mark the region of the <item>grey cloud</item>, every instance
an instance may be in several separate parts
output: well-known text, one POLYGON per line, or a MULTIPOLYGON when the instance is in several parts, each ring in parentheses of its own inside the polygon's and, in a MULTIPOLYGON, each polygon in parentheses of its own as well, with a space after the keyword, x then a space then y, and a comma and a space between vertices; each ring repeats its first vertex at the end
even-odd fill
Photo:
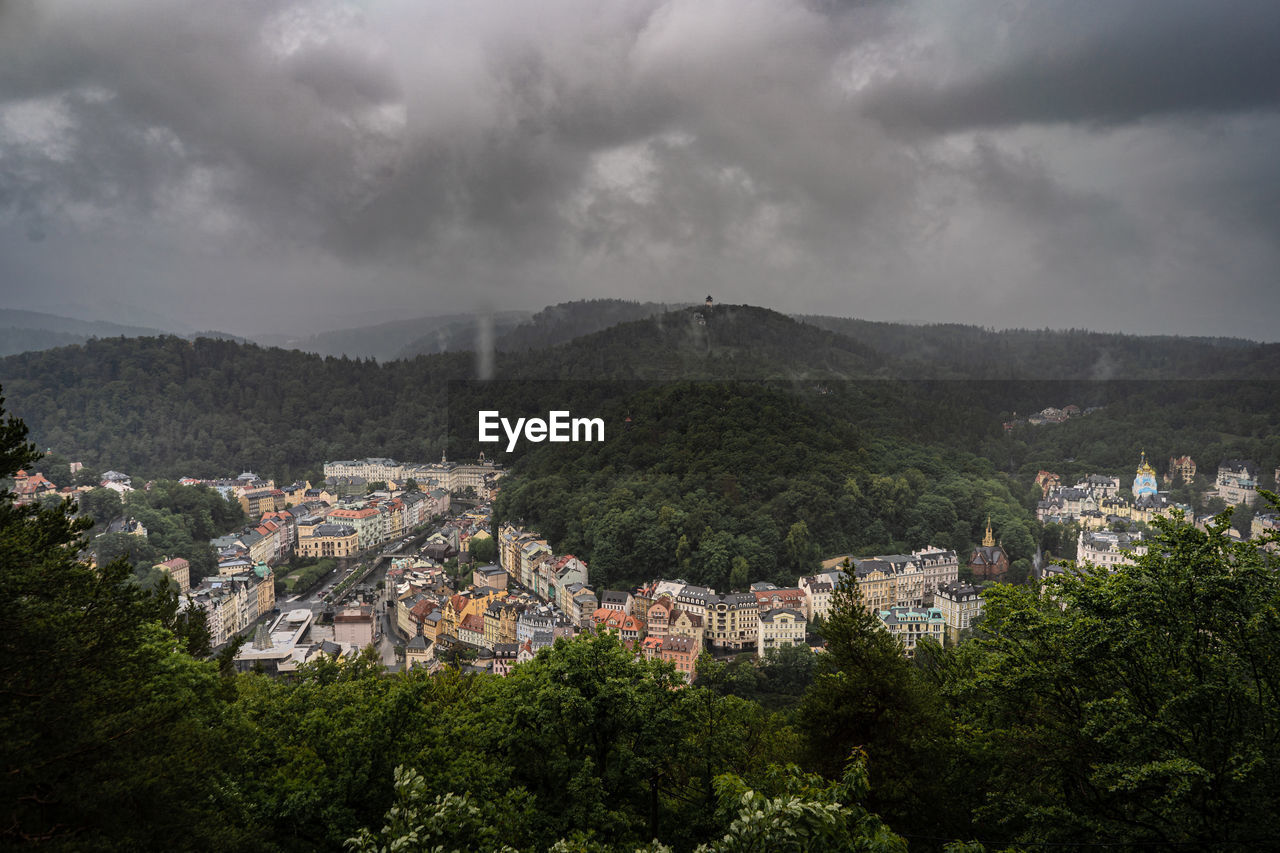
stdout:
POLYGON ((1077 324, 1076 303, 1105 300, 1108 320, 1149 319, 1142 301, 1164 295, 1169 329, 1196 330, 1203 266, 1174 252, 1191 231, 1231 278, 1220 286, 1245 299, 1260 293, 1259 272, 1277 259, 1278 205, 1268 183, 1280 130, 1263 121, 1253 133, 1230 131, 1231 169, 1212 144, 1197 146, 1240 113, 1274 105, 1276 72, 1260 51, 1277 26, 1252 2, 1213 16, 1217 4, 966 0, 836 2, 832 0, 542 0, 535 4, 390 0, 375 3, 160 0, 28 0, 0 5, 0 220, 20 226, 3 235, 3 299, 15 301, 28 281, 78 297, 97 288, 207 326, 257 332, 324 314, 459 310, 476 304, 532 309, 557 300, 606 295, 676 301, 714 287, 718 299, 880 318, 1038 325, 1077 324), (1202 49, 1171 61, 1190 33, 1202 49), (1144 117, 1136 142, 1117 131, 1144 117), (1134 167, 1168 161, 1164 172, 1134 167))
POLYGON ((1092 3, 1037 0, 1013 20, 1002 43, 993 29, 988 47, 1001 60, 990 66, 984 57, 973 56, 973 66, 945 80, 928 79, 929 72, 900 74, 865 97, 866 113, 901 131, 940 133, 1032 123, 1081 123, 1112 125, 1170 114, 1197 113, 1211 114, 1276 109, 1280 104, 1280 15, 1271 0, 1229 0, 1209 4, 1198 0, 1114 0, 1092 3))

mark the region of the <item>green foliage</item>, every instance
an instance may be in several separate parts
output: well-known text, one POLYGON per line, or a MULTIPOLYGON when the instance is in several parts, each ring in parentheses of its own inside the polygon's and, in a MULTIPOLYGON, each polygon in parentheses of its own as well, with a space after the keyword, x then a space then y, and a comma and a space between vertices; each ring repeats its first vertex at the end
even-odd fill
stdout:
POLYGON ((470 555, 474 563, 481 565, 492 564, 496 563, 498 555, 497 541, 492 536, 486 537, 472 538, 469 543, 470 555))
POLYGON ((831 611, 823 630, 828 652, 820 658, 823 667, 799 708, 798 725, 804 737, 808 765, 834 778, 841 772, 840 758, 855 749, 866 750, 871 778, 870 806, 894 825, 936 835, 947 819, 944 794, 938 767, 950 750, 950 729, 935 691, 903 655, 901 646, 863 604, 857 586, 846 577, 835 590, 831 611))
POLYGON ((747 853, 751 851, 809 851, 903 853, 907 850, 906 842, 861 805, 869 792, 864 757, 856 753, 839 780, 830 783, 819 776, 803 773, 798 766, 771 767, 765 776, 763 790, 752 790, 739 777, 729 774, 716 778, 716 789, 722 813, 733 815, 724 837, 698 847, 698 853, 747 853))
POLYGON ((95 488, 90 491, 81 493, 77 499, 80 515, 92 519, 95 529, 104 529, 111 522, 121 517, 123 513, 123 502, 119 493, 112 489, 100 488, 95 488))
POLYGON ((1275 818, 1280 776, 1280 584, 1275 557, 1252 543, 1231 542, 1224 517, 1206 531, 1158 519, 1157 537, 1135 566, 1087 570, 1050 581, 1043 590, 997 586, 988 592, 983 637, 941 657, 935 679, 958 723, 959 774, 988 793, 974 805, 974 816, 991 836, 1027 843, 1083 844, 1263 848, 1280 836, 1275 818))
POLYGON ((310 590, 335 569, 337 562, 335 558, 323 558, 316 562, 303 565, 293 569, 282 575, 284 589, 287 594, 295 594, 304 593, 310 590))
POLYGON ((721 589, 740 588, 760 579, 790 585, 799 574, 815 571, 819 554, 850 552, 889 553, 932 545, 965 548, 991 512, 1013 557, 1034 555, 1033 519, 987 461, 951 450, 918 448, 890 439, 872 440, 849 420, 850 412, 861 411, 860 401, 798 395, 759 384, 678 384, 637 391, 613 405, 632 416, 633 428, 609 433, 602 445, 544 445, 522 457, 500 493, 494 512, 502 519, 522 522, 542 532, 559 552, 579 554, 591 564, 593 580, 607 587, 640 583, 662 574, 721 589), (963 523, 956 507, 966 508, 963 523))
POLYGON ((386 822, 378 836, 365 829, 357 836, 347 841, 348 848, 356 853, 392 853, 403 850, 443 851, 509 851, 515 853, 514 848, 500 842, 498 824, 493 810, 496 804, 487 801, 485 810, 468 796, 446 793, 427 802, 428 784, 418 772, 397 766, 395 773, 396 803, 387 811, 386 822))
POLYGON ((705 655, 697 662, 698 686, 725 696, 731 695, 752 701, 771 711, 794 708, 809 689, 820 668, 818 656, 805 644, 769 649, 763 658, 744 652, 729 662, 718 662, 705 655))
MULTIPOLYGON (((215 665, 195 660, 181 648, 200 645, 197 631, 174 636, 176 603, 167 593, 145 590, 127 581, 131 569, 121 560, 92 569, 77 560, 88 519, 73 520, 64 508, 19 507, 0 501, 0 715, 6 734, 0 741, 0 797, 8 806, 1 834, 6 844, 39 842, 49 849, 100 850, 160 849, 181 837, 189 847, 238 847, 245 842, 227 823, 222 794, 212 779, 221 772, 226 754, 218 718, 225 686, 215 665)), ((9 475, 31 459, 22 425, 10 418, 0 429, 0 475, 9 475)))
POLYGON ((192 585, 202 578, 216 573, 217 558, 209 540, 239 527, 245 520, 239 504, 204 486, 185 486, 172 481, 156 481, 150 489, 128 492, 123 502, 113 490, 95 489, 82 495, 80 499, 81 514, 95 520, 95 529, 109 520, 127 515, 142 524, 148 534, 144 537, 121 533, 99 535, 90 545, 100 565, 122 557, 131 565, 139 582, 148 585, 154 580, 153 566, 162 560, 179 557, 189 560, 192 585))

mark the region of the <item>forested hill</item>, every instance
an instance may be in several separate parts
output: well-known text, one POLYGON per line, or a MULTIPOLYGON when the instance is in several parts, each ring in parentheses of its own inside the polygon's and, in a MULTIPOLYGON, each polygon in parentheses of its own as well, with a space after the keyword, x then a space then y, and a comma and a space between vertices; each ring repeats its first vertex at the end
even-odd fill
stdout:
MULTIPOLYGON (((0 358, 0 383, 13 411, 30 425, 34 441, 68 458, 145 477, 217 476, 248 468, 279 479, 307 474, 325 459, 383 455, 407 459, 436 459, 445 448, 455 459, 474 451, 474 432, 446 441, 448 381, 475 377, 476 357, 468 352, 444 353, 384 363, 314 355, 223 340, 165 338, 97 339, 81 345, 0 358)), ((495 353, 494 378, 514 380, 778 380, 815 394, 835 391, 838 381, 959 373, 942 355, 925 370, 918 359, 880 352, 884 340, 870 335, 872 344, 751 306, 718 306, 713 310, 686 308, 619 325, 547 348, 495 353)), ((978 387, 947 381, 927 387, 874 382, 850 397, 842 416, 875 433, 983 452, 1010 470, 1036 456, 987 446, 999 437, 1001 417, 1073 402, 1080 406, 1115 404, 1118 393, 1069 383, 1003 382, 978 387)), ((1276 346, 1221 346, 1197 341, 1118 338, 1120 343, 1134 343, 1148 360, 1160 348, 1168 349, 1170 368, 1160 378, 1229 375, 1232 379, 1275 378, 1276 346), (1206 348, 1223 359, 1197 364, 1194 356, 1206 348)), ((1231 383, 1163 392, 1161 419, 1188 409, 1168 394, 1192 400, 1213 394, 1215 403, 1196 407, 1195 428, 1212 431, 1230 405, 1231 383)), ((1000 363, 1021 376, 1040 375, 1033 349, 1000 363)), ((957 366, 984 359, 960 345, 951 356, 957 366)), ((1056 364, 1087 364, 1089 359, 1062 356, 1056 364)), ((847 397, 837 392, 821 405, 828 408, 847 397)), ((1072 376, 1093 377, 1092 366, 1072 376)))
MULTIPOLYGON (((89 341, 82 345, 0 358, 0 383, 13 411, 27 421, 38 444, 93 467, 109 466, 146 477, 215 476, 240 468, 280 477, 301 475, 326 459, 381 455, 410 459, 435 459, 445 447, 447 381, 475 377, 475 356, 468 352, 438 354, 382 364, 216 340, 165 337, 89 341)), ((625 325, 536 353, 498 353, 495 377, 511 379, 638 379, 868 376, 876 369, 874 355, 835 334, 815 329, 765 309, 728 309, 700 327, 689 310, 625 325)))
MULTIPOLYGON (((339 329, 298 338, 277 335, 259 336, 258 342, 267 346, 275 346, 326 356, 357 358, 374 358, 380 361, 389 361, 421 354, 474 350, 476 345, 477 319, 471 313, 420 317, 367 326, 339 329)), ((513 328, 529 316, 523 312, 501 312, 491 318, 495 329, 503 331, 513 328)))
POLYGON ((437 457, 442 444, 444 381, 474 375, 474 357, 469 353, 440 355, 394 366, 207 339, 191 342, 175 337, 98 340, 70 347, 0 359, 0 381, 10 409, 25 419, 37 444, 94 468, 112 467, 142 477, 220 476, 240 468, 278 477, 306 472, 325 459, 382 454, 412 459, 437 457))
POLYGON ((997 330, 958 324, 912 325, 823 316, 798 316, 797 320, 855 339, 883 355, 900 363, 906 375, 913 378, 1022 379, 1225 379, 1280 378, 1280 344, 1262 344, 1240 339, 1107 334, 1082 330, 997 330))
POLYGON ((558 304, 545 308, 526 321, 497 338, 497 349, 508 351, 518 351, 551 347, 624 323, 645 319, 680 308, 684 306, 616 299, 592 299, 558 304))
POLYGON ((558 551, 586 557, 600 585, 626 588, 662 575, 722 589, 743 589, 753 579, 790 585, 822 555, 852 551, 896 552, 931 546, 964 550, 980 537, 980 523, 992 516, 1013 559, 1026 562, 1034 553, 1033 526, 1027 511, 989 461, 960 450, 918 444, 903 420, 886 430, 868 431, 853 422, 866 396, 797 392, 785 384, 739 383, 663 383, 630 393, 598 412, 613 424, 621 420, 615 409, 626 408, 629 426, 608 432, 604 444, 538 446, 521 459, 496 508, 500 517, 525 523, 547 536, 558 551))
POLYGON ((523 353, 500 362, 509 378, 686 380, 691 379, 861 379, 894 375, 893 360, 848 337, 805 324, 768 309, 738 305, 706 308, 686 308, 623 324, 544 350, 523 353))

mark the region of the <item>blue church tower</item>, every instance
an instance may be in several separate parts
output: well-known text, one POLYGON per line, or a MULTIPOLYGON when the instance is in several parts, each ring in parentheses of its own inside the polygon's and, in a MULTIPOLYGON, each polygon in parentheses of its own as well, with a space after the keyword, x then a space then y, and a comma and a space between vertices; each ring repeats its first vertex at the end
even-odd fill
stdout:
POLYGON ((1154 495, 1158 493, 1158 488, 1155 469, 1147 462, 1144 449, 1141 462, 1137 469, 1136 476, 1132 488, 1132 492, 1135 499, 1147 495, 1154 495))

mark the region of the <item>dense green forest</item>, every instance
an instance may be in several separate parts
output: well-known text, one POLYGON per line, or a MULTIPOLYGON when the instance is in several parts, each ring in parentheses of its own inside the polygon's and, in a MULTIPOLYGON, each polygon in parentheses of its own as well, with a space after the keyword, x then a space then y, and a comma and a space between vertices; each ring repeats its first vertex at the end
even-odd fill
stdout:
POLYGON ((915 377, 986 379, 1221 379, 1274 378, 1280 375, 1280 344, 1259 344, 1242 339, 1128 335, 1077 330, 1001 330, 956 324, 911 325, 822 316, 800 316, 800 321, 859 340, 888 357, 905 362, 915 377))
MULTIPOLYGON (((319 356, 222 340, 165 338, 117 338, 0 359, 0 381, 40 446, 96 469, 116 468, 141 477, 218 476, 249 469, 284 480, 310 472, 323 460, 383 454, 410 460, 437 458, 444 449, 457 459, 476 451, 472 429, 446 437, 450 381, 474 378, 476 362, 471 353, 446 353, 387 363, 319 356)), ((943 381, 919 384, 894 381, 932 375, 919 361, 927 347, 908 357, 870 335, 864 340, 813 327, 764 309, 722 305, 698 322, 702 310, 684 309, 620 325, 551 347, 496 355, 494 378, 528 383, 534 380, 686 380, 771 379, 794 383, 795 391, 831 390, 829 405, 855 399, 839 413, 867 428, 914 440, 936 442, 988 456, 1002 469, 1017 470, 1034 456, 1034 438, 1117 421, 1086 420, 1018 437, 1031 453, 1000 443, 999 423, 1013 415, 1073 401, 1080 406, 1122 403, 1116 384, 1088 381, 1095 374, 1088 359, 1055 360, 1029 343, 1002 359, 1020 378, 986 383, 943 381), (1073 381, 1032 381, 1046 362, 1073 381), (855 392, 839 392, 837 380, 888 380, 861 384, 855 392)), ((1141 422, 1143 405, 1156 406, 1142 429, 1156 435, 1164 423, 1200 432, 1192 447, 1179 452, 1215 454, 1245 428, 1250 437, 1257 429, 1233 416, 1239 384, 1277 378, 1274 346, 1222 346, 1181 339, 1121 338, 1153 358, 1162 351, 1167 357, 1163 371, 1145 370, 1158 380, 1223 375, 1229 383, 1160 382, 1159 393, 1138 400, 1131 421, 1141 422), (1194 361, 1205 346, 1235 359, 1225 366, 1194 361), (1201 441, 1214 429, 1226 437, 1201 441)), ((955 366, 986 358, 982 342, 963 338, 928 361, 946 376, 955 375, 955 366)), ((1278 395, 1255 389, 1246 405, 1264 414, 1278 395)), ((1056 347, 1075 347, 1071 333, 1035 333, 1056 347)), ((1139 372, 1142 362, 1115 361, 1117 378, 1139 372)), ((1115 434, 1097 439, 1116 448, 1115 434)))
MULTIPOLYGON (((881 436, 839 416, 840 406, 817 406, 830 395, 797 395, 763 384, 678 383, 655 386, 610 403, 632 420, 597 444, 545 444, 524 456, 495 506, 498 518, 527 524, 545 534, 559 552, 577 553, 590 561, 593 580, 607 587, 673 576, 719 589, 742 589, 753 580, 771 580, 786 586, 815 567, 818 556, 851 551, 889 553, 935 545, 964 551, 981 537, 981 524, 990 515, 1013 560, 1027 560, 1035 553, 1036 526, 1021 498, 987 460, 965 452, 881 436)), ((604 409, 610 423, 625 420, 604 409)))
MULTIPOLYGON (((1092 375, 1087 353, 1111 359, 1119 372, 1150 373, 1160 352, 1168 356, 1169 380, 901 380, 926 357, 944 374, 961 364, 981 375, 992 357, 983 337, 956 333, 945 352, 897 347, 891 334, 873 328, 858 340, 755 307, 721 306, 668 312, 550 346, 496 355, 496 381, 471 382, 476 365, 470 353, 447 353, 388 363, 317 356, 220 340, 164 338, 114 339, 0 360, 0 379, 40 445, 55 451, 36 464, 60 485, 71 479, 67 460, 82 461, 92 473, 113 467, 141 478, 230 475, 247 469, 284 482, 314 472, 328 459, 383 455, 409 460, 472 458, 483 450, 512 468, 497 514, 540 530, 559 549, 587 558, 600 585, 628 584, 670 574, 725 590, 761 578, 789 584, 823 555, 902 552, 929 545, 968 551, 989 515, 1021 578, 1038 544, 1056 555, 1071 554, 1073 531, 1041 528, 1034 520, 1036 470, 1051 469, 1067 480, 1096 471, 1129 476, 1143 451, 1161 467, 1169 456, 1191 454, 1210 478, 1220 458, 1247 457, 1261 463, 1265 484, 1280 461, 1280 397, 1267 370, 1272 349, 1242 343, 1054 333, 1007 333, 1001 339, 1022 375, 1035 376, 1045 362, 1082 377, 1092 375), (555 407, 606 418, 603 445, 527 445, 507 454, 476 441, 474 414, 481 407, 533 416, 555 407), (1019 415, 1069 403, 1098 410, 1058 425, 1001 427, 1019 415), (1228 369, 1241 373, 1231 381, 1187 379, 1228 369), (1192 369, 1206 347, 1228 359, 1192 369)), ((102 558, 125 554, 143 579, 156 557, 185 555, 199 574, 210 571, 206 528, 224 532, 233 521, 187 530, 177 516, 153 520, 161 538, 155 546, 117 535, 99 542, 102 558)), ((650 305, 581 303, 548 315, 541 325, 583 323, 650 305)), ((1178 494, 1200 510, 1199 491, 1188 487, 1178 494)))
MULTIPOLYGON (((1135 566, 1068 576, 1043 588, 1001 586, 988 595, 986 620, 974 640, 948 650, 925 642, 912 662, 844 587, 825 626, 826 654, 799 650, 755 664, 700 662, 698 683, 681 689, 671 666, 638 659, 610 634, 559 642, 506 678, 458 672, 386 675, 372 654, 344 664, 322 659, 289 681, 231 672, 228 658, 210 659, 207 629, 166 591, 140 588, 123 560, 93 570, 76 560, 90 519, 75 521, 60 507, 18 506, 0 499, 0 750, 0 795, 9 806, 0 834, 6 844, 56 850, 545 850, 615 851, 878 850, 994 850, 1107 845, 1116 849, 1268 849, 1280 842, 1280 623, 1280 574, 1272 553, 1225 538, 1222 523, 1207 530, 1161 523, 1159 541, 1135 566)), ((0 475, 8 476, 35 458, 22 423, 0 419, 0 475)))

